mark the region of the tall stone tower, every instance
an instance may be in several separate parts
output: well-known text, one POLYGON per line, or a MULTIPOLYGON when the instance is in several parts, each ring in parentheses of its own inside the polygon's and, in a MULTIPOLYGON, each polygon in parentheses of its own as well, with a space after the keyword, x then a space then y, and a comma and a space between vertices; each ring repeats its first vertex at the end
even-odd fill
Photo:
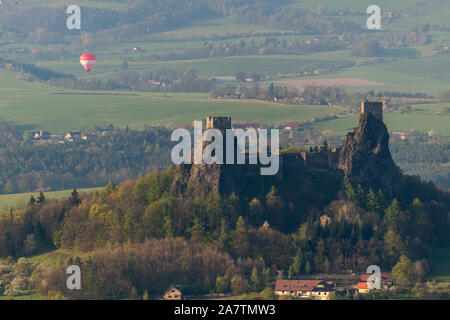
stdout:
POLYGON ((361 103, 361 113, 364 114, 370 114, 380 121, 383 121, 383 102, 370 102, 367 100, 362 102, 361 103))
POLYGON ((205 120, 205 129, 218 129, 222 131, 224 131, 227 129, 231 129, 231 117, 223 117, 207 116, 205 120))

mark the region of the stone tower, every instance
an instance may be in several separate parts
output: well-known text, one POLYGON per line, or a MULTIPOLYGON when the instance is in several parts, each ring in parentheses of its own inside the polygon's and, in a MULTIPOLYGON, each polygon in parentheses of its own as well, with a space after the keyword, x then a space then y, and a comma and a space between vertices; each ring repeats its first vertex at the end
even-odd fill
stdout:
POLYGON ((222 131, 224 131, 227 129, 231 129, 231 117, 223 117, 207 116, 205 120, 205 129, 218 129, 222 131))
POLYGON ((222 148, 223 152, 223 160, 225 163, 226 155, 226 130, 228 129, 232 129, 232 122, 231 117, 215 116, 207 116, 204 121, 203 124, 204 130, 202 135, 203 139, 202 150, 211 142, 206 142, 206 130, 212 129, 216 129, 221 131, 223 140, 223 144, 222 148))
POLYGON ((361 113, 364 114, 370 114, 380 121, 383 121, 383 102, 370 102, 367 100, 362 102, 361 103, 361 113))

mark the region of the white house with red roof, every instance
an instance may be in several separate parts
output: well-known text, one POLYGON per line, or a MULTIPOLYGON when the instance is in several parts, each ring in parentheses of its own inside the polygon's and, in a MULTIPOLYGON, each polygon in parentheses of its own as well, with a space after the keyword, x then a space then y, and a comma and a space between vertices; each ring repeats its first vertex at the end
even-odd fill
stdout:
POLYGON ((281 296, 286 295, 303 298, 312 298, 322 300, 327 300, 330 293, 334 290, 332 281, 318 280, 277 280, 275 286, 275 295, 281 296))

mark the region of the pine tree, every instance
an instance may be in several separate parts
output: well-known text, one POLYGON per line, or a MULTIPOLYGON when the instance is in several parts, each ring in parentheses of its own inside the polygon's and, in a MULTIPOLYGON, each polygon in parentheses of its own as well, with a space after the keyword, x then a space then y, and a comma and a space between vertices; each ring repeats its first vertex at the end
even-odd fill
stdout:
POLYGON ((227 228, 225 219, 222 219, 221 221, 221 225, 219 237, 219 244, 221 248, 225 248, 227 239, 227 228))
POLYGON ((37 200, 38 205, 39 204, 43 204, 41 203, 45 202, 45 197, 43 193, 44 192, 40 192, 40 194, 37 200))
POLYGON ((36 202, 36 201, 33 195, 32 194, 29 200, 28 205, 29 206, 33 206, 36 202))
POLYGON ((74 206, 78 206, 81 202, 81 198, 80 200, 77 190, 74 188, 69 199, 70 203, 74 206))
POLYGON ((253 267, 250 279, 252 286, 253 291, 256 292, 262 290, 261 285, 261 277, 259 272, 257 268, 255 267, 253 267))
POLYGON ((366 206, 368 210, 379 211, 381 208, 378 197, 372 189, 370 188, 368 193, 366 197, 366 206))
POLYGON ((247 232, 244 220, 242 216, 239 216, 239 217, 236 223, 236 231, 240 233, 245 233, 247 232))
POLYGON ((109 195, 111 193, 114 191, 118 190, 116 186, 111 180, 102 192, 102 195, 105 200, 109 195))
POLYGON ((388 227, 398 232, 398 228, 400 220, 400 209, 399 204, 397 199, 394 199, 391 204, 385 211, 385 213, 384 220, 388 227))
POLYGON ((348 176, 345 176, 343 182, 343 184, 345 196, 348 201, 356 203, 356 195, 355 191, 352 186, 349 180, 348 176))
POLYGON ((145 290, 142 297, 142 300, 149 300, 149 295, 148 290, 145 290))
POLYGON ((302 263, 302 255, 300 250, 299 249, 296 255, 293 260, 293 262, 290 266, 288 275, 289 279, 292 279, 296 277, 301 273, 302 263))
POLYGON ((356 202, 359 206, 364 207, 366 204, 365 194, 363 189, 361 185, 359 184, 358 183, 356 190, 356 202))
POLYGON ((261 274, 261 278, 262 284, 265 288, 266 287, 270 284, 270 278, 271 278, 270 274, 270 270, 267 266, 267 268, 263 268, 261 274))
POLYGON ((311 272, 311 266, 309 261, 307 261, 305 265, 305 274, 310 274, 311 272))
POLYGON ((381 190, 379 188, 378 193, 378 201, 381 209, 387 208, 386 207, 388 204, 386 198, 381 190))

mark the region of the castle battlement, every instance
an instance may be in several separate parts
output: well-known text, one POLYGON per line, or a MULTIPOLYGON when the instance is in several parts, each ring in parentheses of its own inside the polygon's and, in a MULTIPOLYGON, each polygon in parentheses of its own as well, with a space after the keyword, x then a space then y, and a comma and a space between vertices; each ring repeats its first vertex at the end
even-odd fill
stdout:
POLYGON ((371 102, 367 100, 362 102, 361 103, 361 114, 370 114, 380 121, 383 121, 383 102, 371 102))

